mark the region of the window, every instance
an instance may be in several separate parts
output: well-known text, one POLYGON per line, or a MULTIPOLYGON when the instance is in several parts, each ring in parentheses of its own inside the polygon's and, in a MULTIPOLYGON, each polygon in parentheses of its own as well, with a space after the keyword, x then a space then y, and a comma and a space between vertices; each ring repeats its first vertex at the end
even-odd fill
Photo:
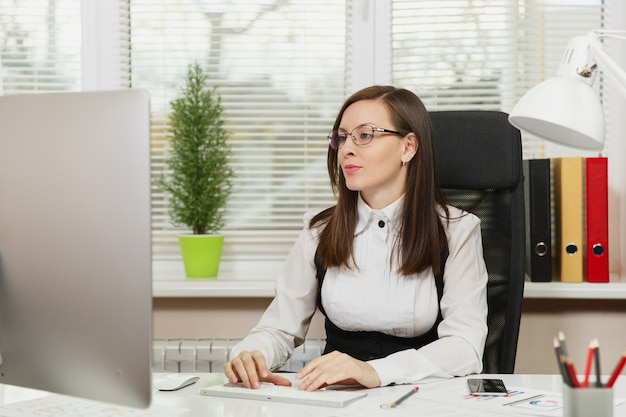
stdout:
MULTIPOLYGON (((131 1, 132 87, 146 88, 152 93, 154 133, 154 172, 161 172, 166 138, 169 102, 177 93, 188 64, 198 62, 209 71, 210 82, 217 86, 225 107, 226 128, 232 132, 233 164, 237 177, 228 206, 224 259, 283 258, 302 226, 302 214, 308 210, 322 208, 333 203, 325 168, 327 143, 326 136, 344 96, 345 50, 345 7, 341 2, 297 0, 283 1, 244 1, 228 2, 178 0, 169 2, 131 1)), ((153 189, 154 201, 153 211, 155 252, 165 257, 178 254, 177 234, 181 231, 169 224, 165 196, 157 189, 153 189)))
MULTIPOLYGON (((175 97, 188 64, 198 61, 207 71, 222 97, 233 146, 233 165, 238 175, 227 213, 225 261, 282 260, 302 227, 302 213, 333 204, 325 167, 326 135, 346 94, 369 84, 393 84, 414 90, 431 110, 466 109, 510 110, 521 95, 537 83, 553 75, 569 38, 599 27, 624 28, 626 24, 620 0, 386 0, 382 1, 290 0, 113 0, 107 3, 82 0, 7 0, 0 3, 0 72, 5 94, 107 88, 145 88, 152 96, 152 166, 154 175, 160 175, 167 141, 169 101, 175 97)), ((155 260, 178 258, 176 235, 183 230, 169 224, 165 196, 153 187, 153 236, 155 260)), ((609 115, 606 153, 612 153, 624 126, 617 118, 624 103, 596 83, 606 102, 616 103, 609 115)), ((524 133, 524 157, 558 156, 582 152, 545 142, 524 133)), ((612 175, 620 196, 626 194, 626 175, 622 168, 612 175)), ((623 222, 616 213, 611 220, 617 228, 623 222)))
POLYGON ((4 86, 5 94, 31 92, 76 91, 81 90, 81 16, 76 1, 22 0, 0 2, 0 71, 1 79, 0 86, 4 86))
MULTIPOLYGON (((572 37, 585 34, 592 29, 603 27, 604 9, 602 0, 576 1, 513 1, 509 0, 416 2, 408 0, 395 0, 393 14, 393 76, 395 84, 404 85, 420 95, 430 110, 458 110, 473 109, 510 111, 521 96, 538 83, 555 75, 565 47, 572 37)), ((582 155, 579 150, 554 144, 523 134, 524 158, 559 156, 571 154, 582 155)))

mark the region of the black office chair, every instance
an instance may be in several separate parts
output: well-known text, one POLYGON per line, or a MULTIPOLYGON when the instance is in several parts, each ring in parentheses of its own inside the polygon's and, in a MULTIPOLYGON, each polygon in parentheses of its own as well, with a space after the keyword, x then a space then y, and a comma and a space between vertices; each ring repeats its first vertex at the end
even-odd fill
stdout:
POLYGON ((513 373, 516 355, 523 297, 525 241, 523 169, 520 132, 509 124, 506 113, 487 111, 442 111, 430 113, 433 122, 436 166, 439 183, 450 203, 477 215, 481 220, 484 255, 488 273, 488 334, 483 357, 483 373, 513 373))

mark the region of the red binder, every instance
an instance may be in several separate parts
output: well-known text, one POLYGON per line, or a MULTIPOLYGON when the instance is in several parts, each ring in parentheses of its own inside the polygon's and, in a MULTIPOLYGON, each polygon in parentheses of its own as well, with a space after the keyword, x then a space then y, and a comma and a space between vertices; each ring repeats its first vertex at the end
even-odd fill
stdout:
POLYGON ((608 162, 606 157, 588 157, 586 161, 586 227, 587 231, 586 248, 586 277, 588 282, 609 282, 608 214, 608 162))

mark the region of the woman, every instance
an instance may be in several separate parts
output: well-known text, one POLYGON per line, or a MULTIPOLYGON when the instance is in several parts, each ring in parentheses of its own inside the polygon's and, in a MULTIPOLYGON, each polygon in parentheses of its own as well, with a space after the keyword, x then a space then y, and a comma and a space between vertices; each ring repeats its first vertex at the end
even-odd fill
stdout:
POLYGON ((371 86, 355 93, 343 104, 330 135, 327 162, 331 183, 338 197, 336 205, 307 218, 308 223, 289 254, 276 284, 276 296, 257 325, 245 339, 234 347, 224 371, 231 382, 242 381, 247 388, 258 388, 261 381, 290 386, 290 381, 272 371, 280 368, 304 339, 312 317, 318 306, 326 317, 327 345, 324 354, 308 363, 295 377, 301 381, 299 388, 310 391, 332 384, 359 384, 366 387, 423 382, 480 372, 487 329, 486 270, 483 258, 479 219, 473 215, 447 205, 436 181, 431 123, 428 113, 420 99, 408 90, 385 86, 371 86))

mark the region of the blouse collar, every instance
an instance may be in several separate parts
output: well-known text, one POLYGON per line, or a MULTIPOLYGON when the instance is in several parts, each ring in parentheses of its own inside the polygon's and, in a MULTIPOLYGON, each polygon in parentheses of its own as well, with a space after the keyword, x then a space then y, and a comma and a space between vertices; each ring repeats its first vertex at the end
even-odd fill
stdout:
POLYGON ((360 193, 359 195, 357 206, 358 219, 355 231, 355 236, 363 232, 370 224, 382 221, 389 225, 390 230, 400 230, 401 220, 402 203, 404 199, 404 194, 395 201, 384 208, 379 210, 373 209, 364 201, 360 193))

